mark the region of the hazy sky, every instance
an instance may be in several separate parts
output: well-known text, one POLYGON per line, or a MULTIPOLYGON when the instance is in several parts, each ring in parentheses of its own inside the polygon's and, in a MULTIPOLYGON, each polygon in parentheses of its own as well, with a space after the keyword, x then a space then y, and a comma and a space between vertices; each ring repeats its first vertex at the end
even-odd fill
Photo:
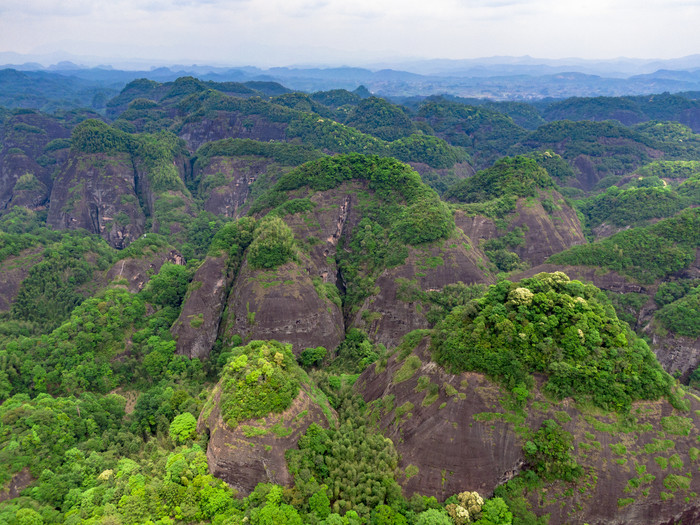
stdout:
POLYGON ((189 63, 250 64, 269 66, 303 63, 361 64, 379 60, 405 58, 470 58, 503 55, 557 58, 576 56, 586 58, 638 57, 643 58, 670 58, 700 53, 700 0, 383 0, 0 0, 0 51, 43 53, 61 50, 80 55, 145 58, 189 63))

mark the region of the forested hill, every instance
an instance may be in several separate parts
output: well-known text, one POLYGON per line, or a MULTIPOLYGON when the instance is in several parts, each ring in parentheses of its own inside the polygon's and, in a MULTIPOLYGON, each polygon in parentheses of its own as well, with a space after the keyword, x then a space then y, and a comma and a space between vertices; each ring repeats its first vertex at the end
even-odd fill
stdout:
POLYGON ((577 99, 532 105, 433 97, 401 105, 360 88, 303 93, 268 81, 223 82, 184 77, 162 81, 135 79, 94 105, 81 97, 64 106, 62 86, 45 87, 46 112, 9 103, 0 112, 0 523, 175 524, 558 524, 695 523, 699 522, 700 312, 700 144, 692 95, 577 99))

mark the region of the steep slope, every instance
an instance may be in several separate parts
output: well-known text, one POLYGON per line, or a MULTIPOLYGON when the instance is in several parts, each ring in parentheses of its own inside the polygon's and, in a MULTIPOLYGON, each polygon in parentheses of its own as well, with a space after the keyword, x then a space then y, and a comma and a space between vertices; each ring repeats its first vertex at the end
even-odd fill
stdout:
POLYGON ((508 271, 516 269, 520 260, 535 265, 541 263, 550 256, 574 245, 585 244, 585 239, 577 213, 557 190, 548 172, 530 157, 518 156, 499 160, 493 166, 455 184, 445 194, 445 198, 464 203, 457 215, 457 224, 474 243, 482 247, 491 260, 500 270, 508 271))
POLYGON ((70 157, 57 176, 51 196, 49 214, 47 220, 48 225, 56 229, 83 229, 102 236, 114 247, 122 249, 144 232, 145 216, 139 204, 134 185, 135 175, 131 157, 126 153, 109 155, 97 153, 98 154, 75 154, 70 157))
POLYGON ((296 247, 302 241, 295 241, 293 232, 282 219, 272 216, 260 221, 247 254, 228 300, 227 313, 225 319, 225 340, 229 340, 236 334, 246 341, 252 339, 276 339, 293 345, 294 352, 298 354, 308 347, 319 347, 334 348, 344 339, 344 325, 340 302, 337 293, 329 297, 321 281, 321 272, 312 259, 296 247))
POLYGON ((229 297, 225 331, 228 338, 236 334, 246 337, 274 337, 294 343, 295 353, 313 345, 333 348, 341 341, 346 328, 354 325, 365 327, 375 341, 394 344, 407 332, 416 327, 427 327, 429 323, 409 302, 396 301, 397 279, 418 279, 417 286, 427 289, 438 289, 453 283, 489 282, 490 276, 483 265, 482 256, 455 227, 450 212, 431 190, 421 183, 417 174, 397 161, 368 156, 350 155, 323 159, 307 164, 283 177, 252 209, 256 213, 271 209, 293 233, 299 251, 295 258, 272 270, 256 269, 245 263, 229 297))
POLYGON ((245 346, 233 349, 221 377, 200 414, 197 428, 199 432, 207 432, 210 437, 207 449, 207 457, 212 474, 222 479, 244 495, 249 494, 258 483, 265 482, 291 486, 293 479, 287 469, 285 454, 287 449, 294 448, 299 437, 313 422, 325 426, 333 421, 333 413, 324 395, 312 386, 310 379, 297 365, 289 347, 276 342, 254 341, 245 346))
POLYGON ((293 144, 260 142, 247 139, 226 139, 205 144, 195 153, 196 161, 193 167, 192 179, 198 182, 197 196, 204 201, 203 208, 208 212, 227 217, 238 217, 243 215, 255 197, 273 185, 284 173, 305 162, 321 157, 322 153, 303 146, 293 144))
POLYGON ((36 208, 46 203, 53 183, 50 166, 57 161, 52 156, 53 147, 70 136, 70 131, 59 120, 34 111, 18 110, 5 121, 0 129, 0 190, 0 212, 15 205, 27 205, 32 208, 36 208))
POLYGON ((52 193, 47 223, 57 229, 84 229, 102 236, 115 248, 123 248, 146 231, 146 218, 150 216, 152 232, 172 235, 174 240, 181 240, 184 224, 193 214, 192 198, 184 184, 187 163, 184 153, 184 145, 173 135, 166 132, 153 135, 133 136, 96 120, 86 120, 74 128, 71 139, 71 152, 59 169, 52 193))
POLYGON ((696 443, 700 430, 695 412, 700 403, 694 396, 681 399, 645 344, 624 329, 610 309, 596 302, 597 289, 568 279, 562 274, 542 274, 519 283, 502 282, 466 307, 456 309, 435 332, 417 332, 408 336, 393 355, 366 370, 355 385, 372 407, 377 422, 397 444, 405 477, 402 483, 405 493, 417 492, 442 497, 466 489, 506 496, 514 509, 525 496, 536 515, 550 514, 550 523, 666 523, 669 515, 690 523, 700 512, 694 497, 700 483, 692 471, 698 457, 696 443), (538 316, 539 306, 555 309, 538 324, 523 321, 538 316), (559 301, 578 312, 565 313, 556 306, 559 301), (566 339, 577 330, 576 341, 566 339), (452 373, 431 360, 442 362, 452 373))

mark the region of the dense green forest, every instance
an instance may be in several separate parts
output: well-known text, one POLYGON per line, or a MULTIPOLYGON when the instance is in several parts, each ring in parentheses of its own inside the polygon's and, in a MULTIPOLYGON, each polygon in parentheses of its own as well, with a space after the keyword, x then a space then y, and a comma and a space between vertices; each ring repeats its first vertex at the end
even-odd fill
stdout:
POLYGON ((0 522, 11 524, 184 524, 441 525, 473 523, 487 525, 626 522, 652 506, 649 523, 692 523, 698 513, 700 292, 700 137, 690 126, 698 102, 682 96, 577 98, 529 104, 433 96, 400 104, 362 89, 300 93, 273 82, 217 82, 185 77, 173 81, 133 80, 119 92, 90 90, 68 104, 66 86, 53 85, 33 101, 44 109, 0 109, 0 522), (432 449, 410 448, 418 435, 432 449), (470 454, 485 446, 492 450, 488 458, 470 454))

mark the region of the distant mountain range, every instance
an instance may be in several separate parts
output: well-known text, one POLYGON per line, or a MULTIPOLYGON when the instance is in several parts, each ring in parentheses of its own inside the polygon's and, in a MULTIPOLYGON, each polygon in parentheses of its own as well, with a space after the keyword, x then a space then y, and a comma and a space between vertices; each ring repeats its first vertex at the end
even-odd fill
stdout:
POLYGON ((365 67, 328 67, 294 66, 263 69, 254 66, 228 67, 201 65, 164 65, 148 68, 142 64, 120 64, 121 69, 106 65, 95 65, 95 58, 71 57, 72 61, 60 60, 46 64, 61 57, 57 55, 47 57, 0 53, 0 68, 16 71, 0 78, 0 104, 5 95, 11 94, 17 104, 15 88, 20 85, 27 99, 47 88, 66 92, 66 104, 86 103, 94 107, 91 98, 98 94, 98 104, 106 95, 113 95, 135 78, 144 78, 164 82, 188 75, 219 82, 272 81, 281 83, 291 89, 310 92, 341 88, 352 90, 363 84, 373 93, 387 97, 409 97, 442 94, 464 97, 525 101, 573 97, 641 95, 652 93, 695 91, 700 90, 700 55, 666 60, 651 60, 620 58, 611 60, 559 59, 540 59, 529 57, 495 57, 479 59, 455 60, 442 59, 372 64, 365 67))

